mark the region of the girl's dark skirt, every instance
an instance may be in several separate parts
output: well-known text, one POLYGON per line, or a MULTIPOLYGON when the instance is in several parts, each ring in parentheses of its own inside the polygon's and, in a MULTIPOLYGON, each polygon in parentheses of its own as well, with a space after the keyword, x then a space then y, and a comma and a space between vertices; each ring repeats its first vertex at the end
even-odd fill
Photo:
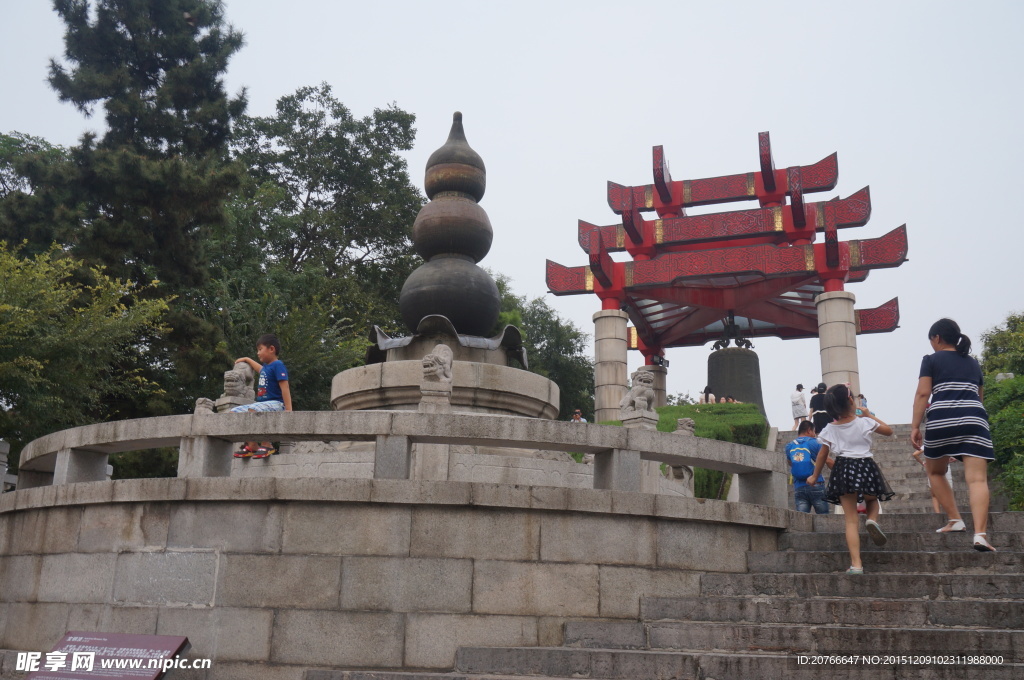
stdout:
POLYGON ((825 496, 825 500, 832 504, 841 505, 840 496, 854 493, 863 496, 874 496, 880 501, 889 501, 895 494, 885 479, 873 458, 857 458, 838 456, 836 460, 830 476, 825 496))

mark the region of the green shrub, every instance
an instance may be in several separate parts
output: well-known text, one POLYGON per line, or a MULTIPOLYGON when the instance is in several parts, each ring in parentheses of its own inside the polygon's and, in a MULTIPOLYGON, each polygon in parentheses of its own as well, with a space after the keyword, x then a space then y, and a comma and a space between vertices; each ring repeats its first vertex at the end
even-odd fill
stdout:
POLYGON ((984 402, 989 415, 996 463, 1000 472, 998 478, 1002 483, 1005 492, 1009 498, 1011 510, 1024 510, 1024 375, 1012 379, 999 382, 987 381, 984 402))

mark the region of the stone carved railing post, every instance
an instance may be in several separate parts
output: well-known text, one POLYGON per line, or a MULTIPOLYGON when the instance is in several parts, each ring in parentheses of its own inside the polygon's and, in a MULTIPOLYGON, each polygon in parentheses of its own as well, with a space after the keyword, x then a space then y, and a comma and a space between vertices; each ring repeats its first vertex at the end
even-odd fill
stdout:
POLYGON ((246 362, 237 362, 230 371, 226 371, 224 375, 224 392, 216 401, 214 405, 216 412, 221 413, 237 406, 253 403, 255 399, 255 391, 256 373, 246 362))
MULTIPOLYGON (((653 461, 642 461, 639 451, 623 450, 595 454, 594 487, 622 491, 649 492, 656 492, 661 465, 653 461)), ((650 372, 640 369, 632 375, 632 387, 619 403, 619 416, 623 427, 656 430, 659 415, 652 410, 655 397, 653 387, 655 378, 650 372)))
MULTIPOLYGON (((673 479, 683 484, 687 484, 692 490, 693 484, 693 471, 691 467, 679 465, 680 466, 669 466, 669 476, 673 479)), ((693 437, 695 432, 695 423, 693 419, 687 418, 679 418, 677 422, 676 434, 687 437, 693 437)))
MULTIPOLYGON (((447 414, 452 412, 451 402, 452 386, 453 352, 449 347, 443 344, 437 344, 431 352, 422 358, 423 375, 420 386, 421 398, 417 412, 426 413, 447 414)), ((442 481, 448 479, 450 452, 450 446, 443 444, 416 444, 414 454, 414 462, 415 478, 442 481)))
POLYGON ((431 352, 424 356, 422 361, 423 375, 420 387, 421 399, 418 409, 419 413, 451 413, 452 376, 453 354, 452 350, 444 344, 437 344, 431 352))

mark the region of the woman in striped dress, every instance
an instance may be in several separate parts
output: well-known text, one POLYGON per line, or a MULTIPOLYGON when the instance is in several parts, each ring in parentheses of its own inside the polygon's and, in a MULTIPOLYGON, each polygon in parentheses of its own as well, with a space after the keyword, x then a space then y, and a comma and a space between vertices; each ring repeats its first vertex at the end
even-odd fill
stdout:
POLYGON ((954 494, 945 474, 951 457, 962 461, 968 488, 975 533, 973 545, 978 551, 994 551, 986 536, 989 501, 989 490, 987 482, 987 465, 994 457, 987 414, 982 404, 983 391, 981 370, 977 361, 969 355, 971 340, 961 333, 958 325, 950 319, 941 319, 930 327, 928 335, 934 353, 923 358, 914 405, 911 438, 913 446, 923 449, 932 490, 949 517, 948 522, 939 532, 965 531, 965 525, 956 506, 954 494), (926 423, 924 436, 921 431, 922 420, 926 423))

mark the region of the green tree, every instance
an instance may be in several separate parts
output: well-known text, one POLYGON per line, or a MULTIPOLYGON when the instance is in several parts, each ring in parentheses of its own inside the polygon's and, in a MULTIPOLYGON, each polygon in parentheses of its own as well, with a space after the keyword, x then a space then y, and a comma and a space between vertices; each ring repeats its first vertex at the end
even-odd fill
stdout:
POLYGON ((74 200, 61 176, 69 167, 71 156, 69 149, 51 144, 44 139, 15 131, 8 134, 0 134, 0 238, 10 243, 22 244, 21 255, 33 255, 48 252, 54 242, 72 243, 76 224, 74 200))
POLYGON ((1010 500, 1012 510, 1024 510, 1024 314, 1011 312, 1003 323, 982 334, 982 367, 986 376, 984 403, 989 416, 996 463, 1001 472, 999 477, 1010 500), (994 376, 999 373, 1016 373, 1016 378, 996 381, 994 376))
POLYGON ((239 183, 240 171, 227 160, 232 121, 244 112, 244 95, 228 97, 221 79, 230 58, 244 44, 240 33, 225 25, 222 2, 208 0, 54 0, 54 8, 66 25, 64 61, 51 60, 49 81, 61 100, 72 103, 87 117, 102 107, 107 127, 101 136, 86 133, 64 162, 45 163, 36 155, 20 166, 34 192, 26 193, 23 187, 7 198, 0 237, 27 237, 36 253, 55 241, 91 267, 102 267, 108 275, 138 284, 141 297, 174 297, 167 319, 167 332, 138 345, 138 355, 123 357, 125 370, 136 370, 164 387, 160 397, 142 403, 111 396, 110 406, 123 417, 186 411, 196 396, 214 389, 227 358, 217 326, 204 320, 203 298, 195 293, 207 280, 208 258, 203 248, 212 229, 226 222, 225 202, 239 183))
POLYGON ((499 327, 509 324, 518 326, 525 337, 529 370, 549 378, 559 386, 561 402, 558 419, 569 419, 574 409, 579 408, 588 421, 593 422, 594 410, 594 373, 593 362, 586 352, 588 336, 569 321, 564 319, 541 298, 530 300, 512 293, 510 279, 502 274, 496 277, 502 304, 499 319, 499 327))
POLYGON ((393 332, 399 328, 398 297, 403 281, 416 264, 408 234, 424 198, 411 183, 401 152, 412 148, 414 116, 393 106, 357 120, 324 83, 281 98, 273 116, 240 118, 233 143, 234 160, 249 170, 241 188, 229 206, 229 219, 212 232, 207 244, 211 259, 211 281, 201 289, 206 318, 217 324, 233 357, 252 354, 254 341, 264 332, 276 332, 283 343, 282 356, 290 371, 295 409, 327 409, 333 375, 364 360, 368 325, 378 324, 393 332))
POLYGON ((983 369, 986 374, 1011 373, 1018 375, 1024 375, 1024 313, 1010 313, 1003 323, 983 333, 981 338, 983 343, 982 360, 983 369))
POLYGON ((5 242, 0 244, 0 329, 0 436, 16 446, 53 431, 105 419, 110 414, 107 402, 110 394, 133 400, 145 400, 160 392, 159 386, 145 378, 140 371, 119 371, 116 367, 147 334, 157 333, 168 303, 160 298, 141 299, 143 290, 129 282, 109 277, 97 269, 92 271, 92 284, 81 285, 74 275, 83 263, 62 256, 57 249, 26 259, 11 252, 5 242))
POLYGON ((395 329, 399 319, 397 300, 401 285, 417 263, 409 239, 412 224, 425 199, 410 180, 402 152, 413 148, 415 116, 392 105, 360 119, 333 96, 330 86, 324 83, 316 87, 304 87, 278 100, 274 116, 241 118, 233 145, 235 158, 249 170, 249 179, 232 207, 236 217, 229 239, 234 256, 256 262, 259 270, 279 269, 299 276, 312 272, 326 282, 315 291, 361 331, 370 322, 395 329))

